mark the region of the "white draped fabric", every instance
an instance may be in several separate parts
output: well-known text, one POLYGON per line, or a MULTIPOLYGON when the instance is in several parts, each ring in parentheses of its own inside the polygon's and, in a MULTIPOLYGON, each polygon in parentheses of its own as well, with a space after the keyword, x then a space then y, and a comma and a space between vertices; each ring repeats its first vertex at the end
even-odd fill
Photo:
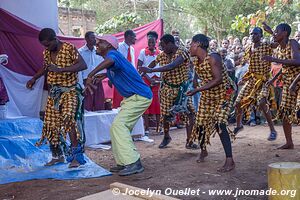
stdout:
POLYGON ((9 102, 5 105, 7 105, 7 118, 14 118, 24 116, 30 117, 34 117, 38 118, 41 107, 43 89, 44 79, 43 77, 36 81, 36 84, 34 85, 32 90, 27 89, 26 86, 27 81, 31 79, 32 77, 19 74, 12 71, 8 69, 2 65, 0 65, 0 75, 5 85, 9 98, 9 102))
MULTIPOLYGON (((118 113, 118 109, 114 109, 111 111, 107 111, 89 112, 85 112, 84 118, 85 128, 86 141, 85 145, 87 146, 91 146, 96 145, 101 143, 110 142, 110 128, 112 123, 114 119, 118 113)), ((131 135, 139 135, 143 136, 144 134, 144 128, 143 121, 142 117, 141 117, 136 124, 131 133, 131 135)))

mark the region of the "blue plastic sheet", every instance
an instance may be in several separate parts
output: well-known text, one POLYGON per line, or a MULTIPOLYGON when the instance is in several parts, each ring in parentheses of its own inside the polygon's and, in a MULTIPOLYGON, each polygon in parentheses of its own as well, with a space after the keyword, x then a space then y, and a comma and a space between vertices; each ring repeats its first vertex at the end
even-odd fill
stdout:
POLYGON ((45 167, 44 164, 51 159, 51 153, 47 144, 36 148, 35 143, 40 138, 42 130, 42 121, 35 118, 21 118, 23 119, 1 120, 0 123, 0 184, 36 179, 45 179, 49 178, 58 179, 73 179, 92 178, 111 175, 111 173, 93 162, 85 155, 87 163, 78 168, 70 169, 69 170, 67 162, 49 167, 45 167))

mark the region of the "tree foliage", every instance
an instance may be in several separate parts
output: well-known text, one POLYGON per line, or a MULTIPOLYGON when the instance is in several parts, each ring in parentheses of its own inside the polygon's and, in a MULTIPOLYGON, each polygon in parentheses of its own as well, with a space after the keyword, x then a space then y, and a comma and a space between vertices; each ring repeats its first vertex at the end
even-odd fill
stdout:
POLYGON ((125 30, 130 29, 133 27, 138 27, 140 19, 138 18, 137 14, 133 13, 122 13, 121 15, 117 16, 115 16, 109 20, 104 23, 105 24, 100 25, 96 28, 96 32, 99 33, 112 33, 121 32, 125 30))
MULTIPOLYGON (((59 6, 65 7, 85 9, 91 9, 96 11, 97 15, 97 23, 98 25, 96 31, 100 33, 114 33, 128 29, 131 29, 139 26, 153 21, 158 18, 158 0, 89 0, 58 0, 59 6)), ((182 38, 190 38, 198 29, 198 25, 195 17, 186 12, 181 5, 179 0, 164 0, 164 29, 166 33, 170 33, 174 29, 178 30, 181 34, 182 38)))
MULTIPOLYGON (((260 26, 262 21, 266 20, 269 25, 274 26, 282 22, 286 22, 290 24, 296 20, 296 15, 299 15, 300 5, 299 0, 208 0, 164 0, 164 24, 165 32, 169 33, 174 29, 179 31, 183 39, 191 38, 195 34, 201 32, 207 34, 212 38, 221 39, 230 34, 241 37, 248 34, 250 26, 260 26)), ((96 11, 97 15, 97 32, 102 33, 115 33, 127 29, 131 29, 150 22, 156 20, 158 16, 158 0, 58 0, 60 6, 85 9, 91 9, 96 11)))
POLYGON ((300 6, 300 1, 282 0, 258 0, 257 2, 259 3, 261 8, 254 13, 251 13, 247 15, 243 14, 237 15, 231 26, 232 29, 243 33, 248 32, 249 28, 256 26, 261 26, 261 23, 265 21, 270 25, 274 27, 278 24, 284 22, 292 25, 296 19, 296 15, 299 14, 300 6))
POLYGON ((202 28, 201 32, 203 32, 214 38, 220 39, 224 37, 229 34, 242 35, 231 28, 232 20, 241 14, 247 13, 251 13, 255 11, 259 8, 259 4, 249 0, 212 0, 208 1, 204 0, 200 0, 186 1, 182 0, 182 4, 185 5, 185 9, 191 14, 195 16, 202 28))

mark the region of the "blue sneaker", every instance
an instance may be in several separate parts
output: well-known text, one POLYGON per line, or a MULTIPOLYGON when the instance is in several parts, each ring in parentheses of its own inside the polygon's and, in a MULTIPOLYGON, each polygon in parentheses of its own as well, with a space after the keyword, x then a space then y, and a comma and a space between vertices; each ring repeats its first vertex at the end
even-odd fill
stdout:
POLYGON ((277 132, 271 132, 268 138, 268 141, 272 141, 276 140, 277 136, 277 132))

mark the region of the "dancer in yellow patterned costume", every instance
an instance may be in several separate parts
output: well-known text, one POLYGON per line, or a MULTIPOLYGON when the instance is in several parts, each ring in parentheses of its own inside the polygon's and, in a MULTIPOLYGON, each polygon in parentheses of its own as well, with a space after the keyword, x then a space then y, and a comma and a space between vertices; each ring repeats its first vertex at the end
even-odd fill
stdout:
POLYGON ((283 65, 281 70, 268 82, 268 84, 272 83, 281 73, 282 75, 283 89, 281 102, 278 114, 278 118, 282 119, 283 123, 283 128, 285 135, 286 143, 278 149, 293 149, 294 147, 292 136, 292 123, 298 123, 299 119, 297 115, 298 108, 300 104, 297 105, 297 93, 299 96, 299 86, 297 83, 297 77, 300 73, 300 53, 299 51, 300 47, 297 41, 293 39, 289 39, 291 32, 291 27, 287 24, 283 23, 278 25, 273 33, 270 27, 265 24, 265 30, 274 35, 274 39, 279 45, 276 50, 276 57, 267 56, 262 59, 266 61, 271 62, 281 63, 283 65))
POLYGON ((86 65, 76 49, 72 44, 61 42, 56 36, 54 30, 47 28, 40 30, 39 37, 40 43, 45 47, 44 56, 44 66, 27 84, 27 88, 32 88, 36 80, 46 73, 47 75, 47 81, 49 89, 49 93, 47 103, 45 114, 43 130, 41 140, 36 144, 41 145, 46 138, 50 144, 50 148, 52 152, 52 160, 46 164, 46 166, 55 165, 53 164, 64 162, 63 152, 67 157, 67 161, 72 163, 70 163, 69 167, 77 167, 81 164, 85 163, 83 156, 83 151, 84 139, 82 119, 83 115, 82 99, 81 89, 78 84, 77 72, 86 69, 86 65), (65 142, 67 133, 68 133, 71 141, 71 150, 67 147, 65 142))
POLYGON ((190 59, 187 51, 180 47, 176 46, 174 37, 169 34, 165 34, 160 40, 160 44, 163 52, 159 54, 155 60, 146 67, 140 67, 139 70, 145 73, 162 72, 162 82, 159 95, 160 95, 161 121, 163 121, 164 133, 164 138, 158 148, 164 148, 170 143, 171 139, 169 132, 170 124, 174 119, 176 113, 181 113, 187 123, 186 127, 187 131, 187 139, 186 148, 193 149, 197 148, 197 145, 192 142, 188 142, 190 138, 194 115, 194 110, 191 98, 187 97, 185 94, 189 85, 188 75, 189 69, 189 65, 190 59), (153 68, 157 63, 162 67, 153 68))
POLYGON ((220 172, 226 172, 232 170, 235 166, 232 155, 232 150, 230 138, 231 134, 227 128, 230 109, 233 103, 234 86, 229 77, 222 62, 222 59, 220 55, 216 53, 209 54, 207 50, 209 46, 209 40, 204 34, 197 34, 192 39, 190 50, 191 56, 195 56, 194 64, 195 70, 201 80, 201 86, 187 93, 187 95, 191 96, 201 91, 201 96, 195 122, 192 133, 191 140, 198 140, 200 143, 201 151, 198 162, 202 162, 208 154, 207 152, 206 145, 210 143, 210 136, 218 132, 226 155, 226 160, 224 166, 219 169, 220 172))
POLYGON ((272 55, 272 48, 275 45, 261 42, 263 32, 261 28, 255 26, 250 32, 250 37, 252 41, 252 45, 248 46, 245 52, 244 61, 249 61, 249 68, 247 73, 243 77, 239 84, 244 84, 237 98, 235 103, 236 108, 237 124, 236 128, 234 130, 235 135, 243 128, 242 123, 243 110, 245 112, 246 116, 250 116, 251 106, 258 106, 262 110, 267 121, 270 129, 270 134, 268 140, 272 141, 276 139, 277 133, 275 130, 270 111, 267 105, 267 100, 269 96, 269 88, 264 85, 269 79, 271 75, 271 67, 270 63, 261 60, 263 56, 267 56, 272 55))

